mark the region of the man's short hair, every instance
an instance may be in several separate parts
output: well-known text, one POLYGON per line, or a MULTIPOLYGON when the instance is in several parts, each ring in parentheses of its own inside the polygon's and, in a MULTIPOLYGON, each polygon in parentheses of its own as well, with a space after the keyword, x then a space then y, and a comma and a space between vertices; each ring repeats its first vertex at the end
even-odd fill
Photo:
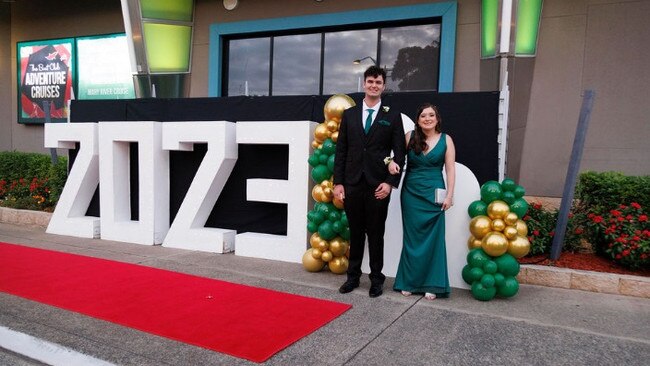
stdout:
POLYGON ((368 68, 364 73, 364 80, 371 76, 375 78, 382 76, 384 82, 386 82, 386 71, 382 68, 375 65, 373 65, 368 68))

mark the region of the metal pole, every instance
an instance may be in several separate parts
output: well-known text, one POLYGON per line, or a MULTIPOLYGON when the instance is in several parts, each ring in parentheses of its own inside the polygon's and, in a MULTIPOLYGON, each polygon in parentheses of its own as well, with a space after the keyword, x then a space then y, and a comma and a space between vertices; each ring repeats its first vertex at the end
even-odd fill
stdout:
POLYGON ((552 245, 550 260, 556 260, 559 258, 564 241, 565 234, 568 221, 569 212, 573 201, 575 187, 576 183, 585 140, 595 95, 594 90, 586 90, 584 94, 581 110, 574 140, 573 148, 565 182, 559 214, 552 245))

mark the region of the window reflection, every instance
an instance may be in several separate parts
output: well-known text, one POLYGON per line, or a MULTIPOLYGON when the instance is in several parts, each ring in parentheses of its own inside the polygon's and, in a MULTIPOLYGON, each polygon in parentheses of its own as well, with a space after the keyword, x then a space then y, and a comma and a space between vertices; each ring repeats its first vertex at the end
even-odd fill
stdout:
POLYGON ((358 65, 352 64, 353 60, 369 56, 376 59, 378 30, 376 29, 366 30, 334 32, 325 34, 324 59, 323 94, 349 93, 361 91, 360 84, 363 80, 363 72, 373 63, 368 59, 364 60, 358 65))
POLYGON ((228 76, 228 95, 233 96, 240 95, 265 96, 269 94, 270 58, 270 38, 265 38, 260 38, 233 40, 229 41, 228 76))
POLYGON ((322 94, 362 92, 363 71, 377 61, 387 72, 386 91, 405 91, 438 90, 440 46, 440 24, 432 24, 306 34, 230 40, 226 73, 228 82, 226 95, 269 95, 269 87, 273 88, 271 95, 318 95, 321 88, 321 54, 323 59, 322 94), (353 60, 362 60, 357 64, 353 64, 353 60), (324 45, 320 44, 324 33, 324 45), (271 62, 271 48, 273 53, 271 62))
POLYGON ((308 35, 301 35, 274 37, 273 60, 272 95, 315 95, 319 94, 320 73, 320 61, 321 39, 320 34, 310 34, 308 35))
POLYGON ((382 29, 381 38, 381 65, 389 71, 387 90, 398 91, 437 90, 440 46, 440 24, 386 28, 382 29))

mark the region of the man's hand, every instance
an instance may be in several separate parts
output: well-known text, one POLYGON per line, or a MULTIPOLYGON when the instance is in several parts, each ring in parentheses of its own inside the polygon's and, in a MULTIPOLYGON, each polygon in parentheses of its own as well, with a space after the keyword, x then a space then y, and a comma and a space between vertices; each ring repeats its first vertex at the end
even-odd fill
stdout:
POLYGON ((388 166, 388 170, 391 175, 394 175, 399 174, 400 170, 400 166, 396 163, 393 161, 391 161, 388 166))
POLYGON ((375 193, 375 197, 378 199, 384 199, 389 196, 390 192, 391 192, 392 186, 387 183, 383 182, 385 183, 382 183, 376 188, 375 193))
POLYGON ((334 197, 340 199, 338 200, 344 201, 345 197, 345 190, 343 185, 339 184, 334 186, 334 197))

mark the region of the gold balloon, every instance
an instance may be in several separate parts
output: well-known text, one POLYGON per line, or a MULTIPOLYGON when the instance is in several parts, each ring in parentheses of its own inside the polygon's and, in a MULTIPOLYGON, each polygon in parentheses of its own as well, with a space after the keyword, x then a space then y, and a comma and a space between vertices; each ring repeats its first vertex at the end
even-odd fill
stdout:
POLYGON ((482 241, 481 239, 477 239, 473 236, 471 234, 467 242, 468 246, 469 251, 470 250, 481 247, 482 241))
POLYGON ((328 262, 332 260, 333 259, 333 255, 331 251, 327 250, 322 253, 321 258, 324 262, 328 262))
POLYGON ((337 131, 332 133, 330 138, 331 138, 334 143, 336 143, 338 138, 339 132, 337 131))
POLYGON ((509 241, 507 252, 511 255, 516 258, 521 258, 528 254, 530 250, 530 244, 529 240, 525 237, 517 235, 515 239, 509 241))
POLYGON ((323 252, 319 249, 312 248, 312 252, 311 250, 312 256, 316 259, 321 259, 322 253, 323 252))
POLYGON ((485 235, 491 231, 491 220, 486 216, 480 215, 473 218, 470 222, 469 228, 471 233, 474 237, 478 239, 482 239, 485 235))
POLYGON ((334 257, 328 264, 328 266, 331 272, 337 274, 342 274, 346 272, 349 264, 348 259, 345 257, 334 257))
POLYGON ((496 200, 489 204, 487 208, 487 212, 489 217, 494 220, 495 219, 502 219, 510 212, 509 205, 505 202, 500 200, 496 200))
POLYGON ((323 188, 319 185, 315 185, 312 190, 311 194, 313 199, 319 202, 325 202, 322 200, 323 192, 323 188))
POLYGON ((524 221, 519 219, 516 223, 515 226, 517 230, 519 236, 521 236, 526 237, 528 233, 528 229, 527 225, 524 221))
POLYGON ((331 120, 340 121, 344 111, 349 108, 356 104, 352 98, 347 95, 343 94, 335 94, 326 101, 324 108, 324 115, 326 120, 331 120))
POLYGON ((505 235, 507 239, 511 240, 515 238, 518 234, 516 227, 512 226, 506 226, 504 230, 503 229, 503 234, 505 235))
POLYGON ((318 141, 314 140, 311 145, 313 149, 317 149, 321 147, 322 146, 318 141))
POLYGON ((321 187, 326 188, 333 188, 333 182, 331 180, 327 179, 325 180, 323 180, 320 184, 321 187))
POLYGON ((315 140, 321 143, 326 139, 329 137, 328 133, 331 134, 331 133, 323 122, 316 127, 314 134, 315 140))
POLYGON ((332 203, 333 201, 334 206, 339 209, 343 209, 344 207, 344 202, 337 198, 333 198, 332 203))
POLYGON ((329 131, 334 132, 338 130, 339 125, 336 121, 330 120, 328 121, 326 121, 326 126, 329 131))
POLYGON ((499 231, 499 232, 503 231, 506 226, 504 220, 500 219, 494 219, 491 224, 491 229, 492 227, 493 231, 499 231))
POLYGON ((504 218, 505 223, 510 226, 514 226, 517 220, 518 220, 518 215, 513 212, 509 212, 504 218))
POLYGON ((347 241, 340 237, 337 237, 329 241, 329 250, 332 252, 333 256, 338 257, 343 256, 347 250, 347 241))
POLYGON ((503 255, 508 249, 508 241, 504 234, 494 231, 487 234, 482 240, 481 248, 490 256, 497 257, 503 255))
POLYGON ((332 196, 327 194, 325 191, 322 191, 319 197, 318 201, 321 202, 331 202, 332 198, 332 196))
POLYGON ((318 242, 317 247, 317 249, 321 250, 321 252, 324 252, 329 250, 329 242, 321 238, 320 242, 318 242))
POLYGON ((319 232, 316 232, 312 234, 309 241, 312 248, 316 248, 318 247, 318 243, 324 239, 321 239, 318 233, 319 232))
POLYGON ((313 257, 312 252, 313 249, 308 249, 303 256, 302 259, 303 266, 307 271, 312 272, 317 272, 323 269, 324 265, 324 263, 321 259, 317 259, 313 257))

